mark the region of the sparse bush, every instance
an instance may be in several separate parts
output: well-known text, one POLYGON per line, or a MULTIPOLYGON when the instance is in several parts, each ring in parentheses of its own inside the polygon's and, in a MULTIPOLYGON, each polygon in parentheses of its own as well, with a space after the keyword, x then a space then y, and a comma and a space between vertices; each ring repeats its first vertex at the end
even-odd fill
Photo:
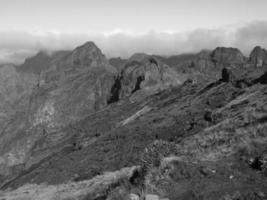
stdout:
POLYGON ((162 158, 178 154, 177 147, 175 143, 161 140, 156 140, 156 141, 146 147, 143 154, 141 156, 141 166, 145 169, 150 169, 153 167, 159 167, 162 158))

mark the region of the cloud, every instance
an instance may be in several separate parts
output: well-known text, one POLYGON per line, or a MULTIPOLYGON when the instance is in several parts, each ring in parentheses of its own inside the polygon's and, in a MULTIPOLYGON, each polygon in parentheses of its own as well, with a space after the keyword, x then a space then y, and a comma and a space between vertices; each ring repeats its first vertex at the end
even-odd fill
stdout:
POLYGON ((26 57, 30 56, 41 50, 52 51, 66 49, 72 49, 88 41, 94 41, 108 57, 128 57, 137 52, 143 52, 151 54, 170 55, 193 52, 197 52, 203 49, 212 49, 218 46, 231 46, 239 48, 247 55, 255 45, 260 45, 267 48, 267 21, 254 21, 235 28, 200 29, 181 33, 177 32, 161 32, 161 33, 152 31, 147 33, 132 33, 128 31, 119 30, 108 33, 66 33, 37 31, 31 32, 10 30, 0 31, 0 63, 9 62, 18 63, 22 63, 26 57))
POLYGON ((235 37, 236 39, 234 45, 238 47, 244 51, 244 53, 249 53, 250 50, 254 47, 258 45, 262 46, 263 47, 267 47, 267 21, 255 21, 253 22, 247 23, 246 25, 240 28, 236 31, 235 37))

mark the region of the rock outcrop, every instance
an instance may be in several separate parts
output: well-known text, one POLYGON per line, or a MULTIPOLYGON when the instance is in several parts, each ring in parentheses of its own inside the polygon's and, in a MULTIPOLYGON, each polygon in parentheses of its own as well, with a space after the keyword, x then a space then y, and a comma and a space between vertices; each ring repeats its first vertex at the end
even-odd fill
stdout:
POLYGON ((222 71, 222 75, 221 80, 224 82, 229 82, 234 83, 236 80, 236 78, 234 74, 231 70, 227 68, 223 68, 222 71))
POLYGON ((252 51, 250 54, 249 59, 249 63, 250 63, 258 67, 262 67, 263 65, 267 65, 267 51, 259 46, 256 46, 252 51))
POLYGON ((187 54, 183 56, 172 56, 168 58, 163 58, 159 56, 158 57, 161 61, 167 64, 177 71, 179 74, 183 74, 183 76, 189 78, 193 80, 197 83, 202 83, 218 80, 220 77, 221 70, 226 67, 235 68, 235 69, 244 67, 246 63, 246 59, 243 55, 239 49, 236 48, 218 47, 212 51, 207 50, 203 50, 198 53, 194 54, 187 54))
MULTIPOLYGON (((65 135, 61 133, 51 135, 51 133, 71 123, 97 111, 107 105, 107 100, 109 99, 111 88, 114 83, 117 72, 115 68, 108 64, 107 60, 98 47, 93 42, 89 42, 71 51, 64 51, 56 52, 48 58, 42 53, 38 54, 34 57, 26 60, 21 69, 21 71, 18 66, 18 76, 16 70, 14 78, 10 80, 12 84, 9 88, 12 91, 25 86, 12 83, 20 76, 24 76, 32 74, 35 78, 35 82, 26 96, 21 95, 19 98, 15 98, 17 102, 23 103, 19 110, 12 106, 12 114, 2 120, 2 133, 0 141, 1 150, 0 157, 0 175, 17 174, 9 170, 13 167, 20 166, 24 169, 30 166, 44 157, 47 153, 35 156, 31 150, 38 140, 47 135, 49 136, 49 143, 44 146, 50 145, 52 146, 61 141, 65 135), (34 68, 35 64, 43 63, 44 69, 40 70, 38 65, 34 68)), ((10 100, 14 95, 10 92, 10 100)), ((11 69, 12 68, 8 68, 8 73, 11 69)), ((7 69, 3 67, 2 71, 7 69)))
POLYGON ((42 74, 40 82, 41 82, 40 87, 35 94, 36 104, 33 104, 32 109, 38 111, 33 118, 35 125, 45 123, 50 121, 53 122, 53 126, 57 126, 66 125, 69 121, 81 118, 90 113, 97 111, 107 105, 107 101, 110 95, 111 86, 113 85, 117 74, 117 70, 109 64, 107 60, 98 47, 93 42, 87 42, 87 43, 79 47, 68 53, 63 52, 56 54, 50 62, 51 66, 42 74))
POLYGON ((118 99, 126 97, 131 97, 132 100, 139 100, 150 95, 163 90, 171 87, 180 85, 182 82, 182 78, 175 71, 165 64, 164 64, 153 56, 149 56, 145 54, 134 54, 128 61, 125 65, 118 78, 117 89, 116 91, 114 87, 113 95, 117 95, 119 97, 112 99, 118 99))
POLYGON ((211 57, 211 59, 216 63, 222 64, 225 65, 240 65, 244 64, 245 59, 244 58, 243 54, 241 53, 239 49, 235 48, 218 47, 212 52, 211 57))
POLYGON ((51 55, 44 51, 40 51, 34 56, 26 59, 24 63, 21 66, 17 67, 17 69, 19 72, 30 73, 40 75, 41 72, 47 69, 50 65, 51 55))

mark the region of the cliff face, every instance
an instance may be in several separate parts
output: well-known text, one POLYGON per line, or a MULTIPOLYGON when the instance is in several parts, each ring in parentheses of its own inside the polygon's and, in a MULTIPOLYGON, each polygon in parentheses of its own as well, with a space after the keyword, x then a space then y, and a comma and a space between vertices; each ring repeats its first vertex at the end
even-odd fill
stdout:
POLYGON ((249 62, 254 65, 258 67, 263 67, 261 66, 267 65, 267 51, 259 46, 256 46, 252 51, 250 54, 249 58, 249 62))
POLYGON ((245 63, 245 59, 241 52, 236 48, 235 48, 217 47, 211 54, 211 58, 215 63, 219 63, 224 65, 227 64, 238 65, 242 64, 241 65, 245 63))
POLYGON ((235 48, 222 47, 218 47, 212 51, 208 50, 203 50, 198 53, 192 54, 188 54, 177 56, 172 56, 168 58, 159 56, 157 56, 159 60, 168 65, 174 69, 181 75, 185 77, 189 78, 197 82, 205 82, 214 81, 220 78, 220 71, 225 67, 229 67, 239 69, 248 64, 247 62, 247 58, 241 53, 239 49, 235 48))
POLYGON ((183 78, 178 75, 178 73, 171 68, 154 57, 143 54, 135 54, 128 60, 121 71, 119 76, 117 78, 117 83, 113 91, 113 97, 111 97, 110 102, 113 99, 121 99, 126 97, 130 97, 132 101, 137 101, 148 96, 164 90, 168 88, 177 86, 181 84, 184 80, 183 78))
POLYGON ((49 128, 54 128, 66 125, 71 121, 80 119, 88 113, 92 113, 106 106, 110 93, 111 87, 114 83, 117 72, 113 66, 109 65, 107 60, 98 47, 96 47, 94 43, 90 42, 78 47, 71 52, 58 52, 50 59, 50 67, 41 74, 39 85, 33 96, 35 100, 30 110, 37 111, 32 117, 33 125, 44 125, 49 128))
MULTIPOLYGON (((22 66, 17 68, 7 67, 1 68, 3 85, 5 90, 9 90, 11 92, 3 93, 3 102, 10 102, 8 109, 6 103, 3 103, 2 107, 12 111, 1 121, 2 125, 1 148, 1 174, 5 175, 14 173, 12 167, 19 168, 18 171, 24 168, 25 162, 30 159, 31 149, 44 135, 48 135, 71 122, 76 121, 84 117, 89 113, 93 113, 107 105, 107 101, 110 95, 110 91, 115 79, 117 70, 109 64, 105 57, 97 47, 91 41, 69 52, 58 52, 49 56, 44 56, 44 53, 39 53, 34 57, 26 60, 22 66), (40 70, 33 67, 36 63, 46 67, 40 70), (32 79, 27 77, 33 77, 32 79)), ((59 141, 64 138, 64 134, 51 137, 54 142, 59 141)))

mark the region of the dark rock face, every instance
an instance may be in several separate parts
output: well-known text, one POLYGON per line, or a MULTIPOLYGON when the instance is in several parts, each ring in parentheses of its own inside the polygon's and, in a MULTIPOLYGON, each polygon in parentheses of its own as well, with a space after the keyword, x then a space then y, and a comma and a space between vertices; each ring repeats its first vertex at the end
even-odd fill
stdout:
POLYGON ((250 63, 258 67, 262 67, 263 65, 267 65, 267 51, 259 46, 256 46, 252 51, 250 54, 249 59, 249 63, 250 63))
POLYGON ((267 84, 267 73, 266 71, 263 75, 253 81, 255 83, 267 84))
POLYGON ((244 57, 242 53, 236 48, 232 48, 218 47, 212 52, 211 56, 212 60, 216 63, 227 64, 244 64, 244 57))
POLYGON ((132 99, 138 99, 142 98, 171 87, 180 85, 182 82, 180 78, 176 72, 168 66, 164 64, 155 58, 144 54, 134 54, 125 65, 121 73, 120 78, 120 90, 119 94, 120 98, 129 97, 130 95, 132 99))
POLYGON ((221 80, 224 82, 230 82, 234 83, 236 80, 236 78, 234 74, 231 70, 227 68, 223 68, 222 71, 222 76, 221 80))

